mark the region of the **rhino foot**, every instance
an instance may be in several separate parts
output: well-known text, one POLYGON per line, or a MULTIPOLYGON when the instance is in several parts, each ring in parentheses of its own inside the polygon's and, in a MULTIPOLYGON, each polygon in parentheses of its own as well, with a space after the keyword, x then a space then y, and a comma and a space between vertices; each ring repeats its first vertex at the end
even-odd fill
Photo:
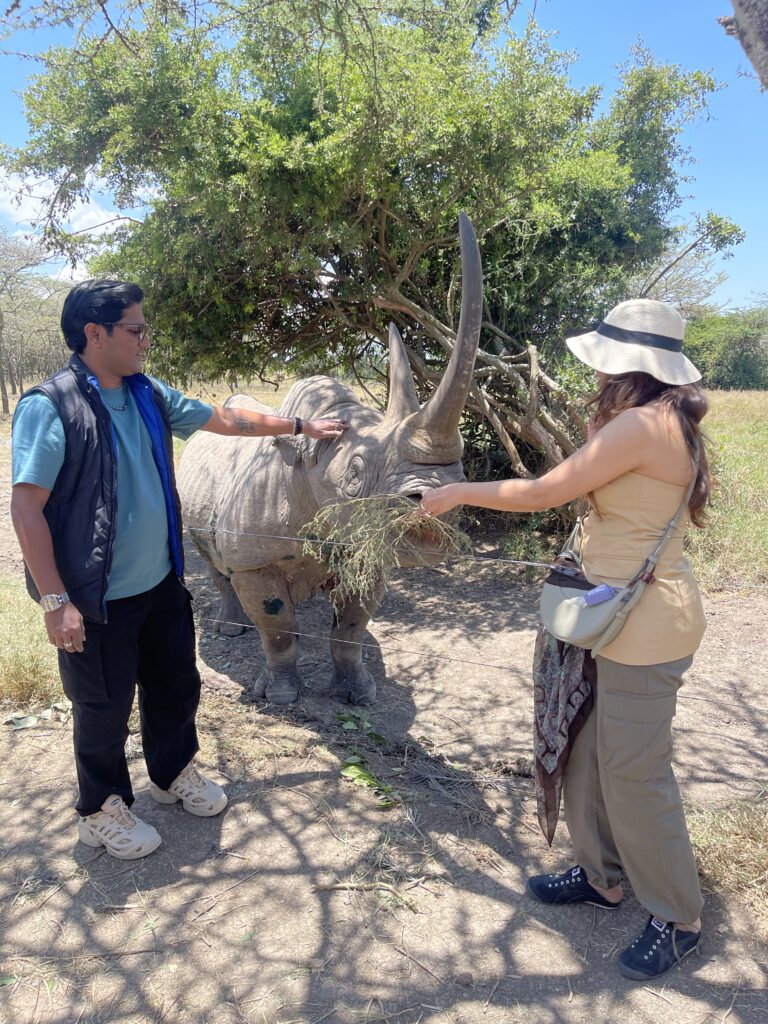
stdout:
POLYGON ((252 696, 257 699, 264 697, 273 704, 280 705, 287 705, 296 701, 301 690, 301 679, 293 666, 274 669, 266 666, 252 687, 252 696))
POLYGON ((245 631, 245 626, 231 621, 223 621, 218 623, 218 631, 221 636, 232 638, 240 636, 245 631))
POLYGON ((376 702, 376 684, 374 678, 363 664, 355 666, 346 666, 342 668, 336 667, 332 675, 328 693, 340 700, 346 700, 353 705, 368 706, 376 702))

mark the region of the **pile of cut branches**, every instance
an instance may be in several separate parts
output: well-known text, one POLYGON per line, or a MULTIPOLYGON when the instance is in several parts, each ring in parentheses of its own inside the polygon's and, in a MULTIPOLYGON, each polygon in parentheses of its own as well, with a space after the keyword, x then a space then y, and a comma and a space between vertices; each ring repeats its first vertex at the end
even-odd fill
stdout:
POLYGON ((381 494, 370 497, 348 500, 323 506, 302 532, 305 537, 304 553, 325 562, 336 582, 329 596, 337 611, 352 598, 358 598, 365 606, 373 598, 379 583, 386 583, 404 559, 419 561, 424 547, 440 552, 444 559, 470 554, 469 538, 453 524, 423 514, 411 500, 401 495, 381 494))

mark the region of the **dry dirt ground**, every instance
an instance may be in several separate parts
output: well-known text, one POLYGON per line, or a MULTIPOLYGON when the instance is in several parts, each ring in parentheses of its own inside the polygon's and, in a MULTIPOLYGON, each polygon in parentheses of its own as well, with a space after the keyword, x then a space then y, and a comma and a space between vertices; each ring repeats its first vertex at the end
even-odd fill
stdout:
MULTIPOLYGON (((137 735, 128 744, 137 791, 136 811, 162 831, 164 845, 146 861, 122 863, 76 843, 72 807, 75 788, 68 723, 46 722, 26 731, 0 733, 0 1021, 75 1024, 236 1024, 363 1024, 654 1023, 668 1019, 694 1024, 768 1022, 768 954, 747 908, 716 892, 708 892, 703 950, 656 984, 623 981, 613 959, 644 925, 643 912, 631 896, 614 915, 593 908, 547 909, 523 892, 527 873, 565 868, 572 856, 563 824, 550 851, 538 830, 529 777, 531 702, 529 672, 535 625, 535 588, 502 565, 404 572, 396 581, 367 637, 366 658, 379 683, 379 702, 368 712, 374 736, 341 705, 307 692, 293 708, 281 709, 247 701, 247 688, 263 661, 256 632, 228 641, 213 632, 216 603, 199 559, 191 555, 188 583, 196 598, 204 695, 200 719, 203 764, 227 786, 231 803, 222 817, 205 820, 151 802, 137 735), (357 753, 400 800, 383 810, 371 789, 355 786, 339 775, 344 760, 357 753)), ((681 698, 676 730, 676 766, 687 802, 710 805, 756 794, 768 771, 762 672, 768 616, 768 594, 757 591, 706 599, 709 630, 681 698)), ((301 609, 302 669, 309 687, 320 685, 329 670, 326 639, 331 611, 317 598, 301 609)), ((5 504, 0 508, 0 556, 6 572, 19 567, 5 504)))

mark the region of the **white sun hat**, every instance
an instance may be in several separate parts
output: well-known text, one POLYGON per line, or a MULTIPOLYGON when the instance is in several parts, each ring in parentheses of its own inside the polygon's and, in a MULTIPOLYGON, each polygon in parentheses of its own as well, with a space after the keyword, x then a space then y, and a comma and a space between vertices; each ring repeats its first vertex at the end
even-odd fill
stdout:
POLYGON ((578 359, 595 370, 611 375, 617 375, 632 372, 643 372, 662 382, 674 385, 683 385, 700 381, 701 374, 687 357, 683 355, 684 322, 679 313, 671 306, 661 301, 646 299, 632 299, 620 303, 609 312, 603 321, 590 332, 566 339, 567 346, 578 359))

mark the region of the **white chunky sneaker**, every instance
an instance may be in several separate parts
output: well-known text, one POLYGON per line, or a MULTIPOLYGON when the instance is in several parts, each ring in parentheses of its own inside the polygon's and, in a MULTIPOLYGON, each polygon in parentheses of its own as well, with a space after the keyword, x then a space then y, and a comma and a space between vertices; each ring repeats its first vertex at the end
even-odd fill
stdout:
POLYGON ((157 802, 165 804, 173 804, 180 800, 184 809, 194 815, 207 817, 219 814, 227 805, 228 797, 220 786, 201 775, 191 762, 179 775, 166 792, 152 783, 150 785, 150 793, 157 802))
POLYGON ((129 860, 142 858, 155 850, 162 842, 161 837, 155 829, 132 814, 120 796, 112 795, 104 803, 101 810, 80 819, 78 827, 80 841, 90 847, 104 846, 109 854, 115 858, 129 860))

